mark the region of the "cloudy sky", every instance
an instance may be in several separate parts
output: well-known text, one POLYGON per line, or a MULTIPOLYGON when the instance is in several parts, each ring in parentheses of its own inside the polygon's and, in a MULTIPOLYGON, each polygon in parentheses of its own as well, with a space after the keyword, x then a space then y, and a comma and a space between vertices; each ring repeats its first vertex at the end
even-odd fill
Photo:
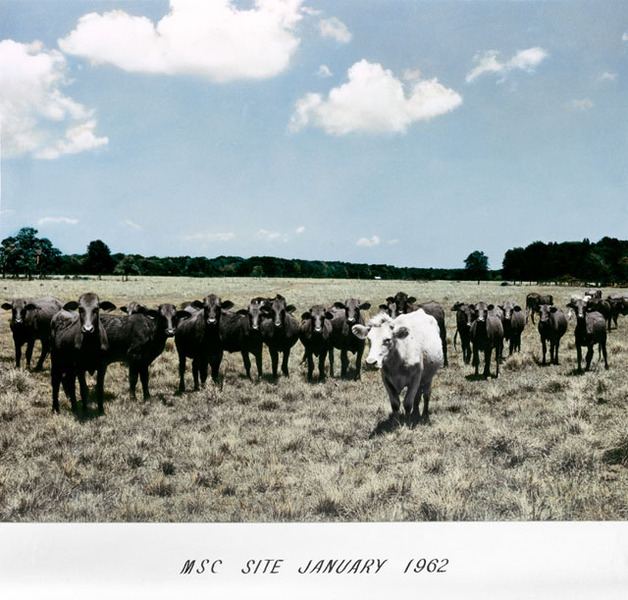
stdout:
POLYGON ((429 267, 461 267, 470 251, 484 250, 492 268, 500 268, 505 250, 533 242, 628 237, 628 3, 622 0, 560 1, 459 0, 63 0, 0 0, 1 237, 12 235, 23 226, 33 226, 65 253, 83 253, 91 240, 103 239, 113 251, 149 255, 260 255, 429 267))

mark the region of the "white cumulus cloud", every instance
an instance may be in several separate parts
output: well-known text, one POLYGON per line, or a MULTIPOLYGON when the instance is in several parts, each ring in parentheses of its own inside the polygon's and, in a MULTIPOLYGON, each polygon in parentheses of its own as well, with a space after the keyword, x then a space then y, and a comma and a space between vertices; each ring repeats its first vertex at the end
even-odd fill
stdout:
POLYGON ((239 8, 234 0, 170 0, 170 11, 156 25, 146 17, 132 16, 121 10, 110 11, 103 14, 89 13, 80 18, 76 27, 67 37, 59 40, 59 46, 63 52, 88 58, 94 64, 112 64, 126 71, 165 74, 190 74, 208 77, 219 82, 246 79, 261 79, 275 76, 286 69, 300 42, 295 32, 296 25, 302 17, 301 0, 256 0, 251 8, 239 8))
POLYGON ((30 153, 37 158, 53 159, 65 154, 74 154, 106 145, 109 139, 97 136, 95 132, 97 124, 91 111, 62 92, 62 88, 68 84, 65 73, 66 61, 62 54, 55 50, 46 51, 40 41, 25 45, 8 39, 0 42, 0 110, 3 158, 12 158, 30 153))
POLYGON ((235 234, 231 232, 224 232, 222 233, 198 233, 182 236, 182 239, 186 241, 197 241, 213 243, 214 242, 224 242, 229 241, 235 238, 235 234))
POLYGON ((356 245, 360 247, 372 247, 380 245, 380 238, 375 235, 369 238, 365 237, 360 238, 357 242, 356 245))
POLYGON ((141 226, 130 220, 126 220, 122 222, 124 223, 124 224, 132 228, 137 230, 141 230, 143 229, 141 226))
POLYGON ((427 80, 420 79, 406 85, 389 70, 384 69, 381 64, 360 60, 349 69, 347 83, 332 89, 326 100, 320 94, 309 93, 297 101, 289 127, 291 131, 296 132, 308 126, 318 127, 330 135, 340 136, 355 132, 381 133, 390 132, 405 132, 408 126, 416 122, 425 121, 453 110, 462 104, 462 96, 439 83, 436 78, 427 80))
POLYGON ((499 52, 495 50, 491 50, 475 56, 474 61, 477 65, 466 75, 466 81, 469 83, 484 74, 490 73, 499 74, 504 76, 509 72, 513 70, 523 70, 529 72, 533 72, 536 67, 547 58, 548 54, 543 48, 537 47, 533 47, 519 52, 513 56, 510 60, 504 61, 500 61, 499 56, 499 52))
POLYGON ((332 18, 320 20, 319 27, 320 34, 324 37, 330 37, 335 40, 342 43, 346 43, 350 42, 353 36, 347 27, 342 21, 335 17, 332 18))
POLYGON ((64 217, 45 217, 37 220, 37 225, 40 226, 50 224, 65 224, 74 225, 79 223, 79 219, 64 217))
POLYGON ((321 65, 317 73, 319 77, 326 78, 330 77, 333 75, 331 71, 327 65, 321 65))

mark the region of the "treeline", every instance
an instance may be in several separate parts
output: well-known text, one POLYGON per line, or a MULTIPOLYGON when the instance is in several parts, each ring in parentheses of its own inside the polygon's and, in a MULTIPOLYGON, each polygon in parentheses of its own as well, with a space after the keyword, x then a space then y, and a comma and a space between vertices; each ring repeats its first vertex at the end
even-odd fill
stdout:
POLYGON ((567 283, 588 282, 603 286, 628 283, 628 242, 604 236, 598 243, 591 243, 587 238, 580 242, 545 243, 538 240, 524 248, 518 247, 507 251, 503 259, 502 279, 525 282, 540 281, 567 283))
POLYGON ((229 256, 220 256, 213 258, 184 256, 172 257, 142 256, 138 254, 111 253, 109 247, 101 240, 90 241, 85 254, 63 254, 46 238, 38 238, 36 228, 24 227, 16 235, 3 239, 0 248, 0 264, 3 277, 44 277, 53 275, 66 277, 116 275, 126 278, 133 276, 246 277, 263 277, 407 280, 500 280, 518 282, 594 283, 602 286, 628 283, 628 241, 605 237, 595 244, 586 239, 581 242, 546 243, 537 241, 524 248, 514 248, 506 252, 501 270, 488 270, 488 259, 484 253, 476 250, 467 257, 464 268, 455 269, 399 267, 382 264, 360 264, 338 261, 318 261, 260 256, 248 258, 229 256))

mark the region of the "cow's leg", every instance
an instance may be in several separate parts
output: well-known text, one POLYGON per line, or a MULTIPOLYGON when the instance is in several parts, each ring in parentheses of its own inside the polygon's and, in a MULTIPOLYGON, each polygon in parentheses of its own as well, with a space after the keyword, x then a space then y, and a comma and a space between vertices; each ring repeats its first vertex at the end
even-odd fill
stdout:
MULTIPOLYGON (((59 413, 59 388, 61 383, 62 377, 62 373, 55 368, 51 368, 51 374, 52 396, 52 406, 53 412, 59 413)), ((73 405, 73 410, 75 408, 73 405)))
MULTIPOLYGON (((489 347, 485 349, 484 354, 484 370, 483 374, 484 378, 488 378, 490 375, 490 364, 492 352, 492 349, 489 345, 489 347)), ((497 359, 498 358, 496 355, 496 362, 498 362, 497 359)))
POLYGON ((444 332, 442 337, 441 339, 442 343, 443 355, 443 366, 446 367, 448 366, 447 345, 446 332, 444 332))
POLYGON ((359 347, 357 351, 356 356, 356 372, 355 379, 356 381, 360 380, 361 376, 361 366, 363 354, 363 347, 359 347))
POLYGON ((51 341, 50 343, 50 338, 45 338, 41 340, 42 346, 41 354, 37 363, 35 367, 35 371, 41 371, 43 368, 43 364, 50 351, 51 341))
POLYGON ((323 349, 320 353, 318 363, 319 381, 323 381, 326 377, 325 370, 325 362, 327 355, 327 351, 323 349))
MULTIPOLYGON (((270 349, 269 347, 269 350, 271 358, 271 365, 272 375, 275 380, 278 376, 278 358, 279 358, 278 354, 279 354, 277 350, 275 349, 270 349)), ((285 352, 284 355, 285 357, 285 352)))
POLYGON ((97 396, 98 410, 99 414, 104 414, 104 381, 107 368, 106 363, 100 368, 98 368, 97 373, 97 383, 96 387, 97 391, 97 396))
POLYGON ((86 372, 80 368, 77 374, 79 382, 79 387, 83 411, 86 413, 89 394, 89 390, 86 381, 86 372))
POLYGON ((178 394, 184 393, 185 389, 184 377, 186 365, 186 357, 181 352, 179 355, 179 379, 178 394))
POLYGON ((581 361, 582 363, 582 350, 581 346, 577 343, 576 342, 577 358, 578 367, 577 369, 579 373, 582 372, 581 361))
POLYGON ((25 354, 27 370, 28 368, 30 371, 30 366, 33 352, 34 348, 34 339, 29 341, 28 340, 25 354))
POLYGON ((605 341, 601 343, 600 344, 604 360, 605 369, 608 369, 607 352, 606 346, 606 342, 605 341))
POLYGON ((143 399, 146 400, 150 398, 149 383, 149 365, 142 365, 139 369, 139 374, 142 386, 143 394, 143 399))
POLYGON ((399 414, 400 404, 399 392, 396 388, 385 376, 382 371, 382 377, 384 385, 389 397, 390 405, 391 403, 392 415, 393 421, 398 425, 401 423, 399 414))
POLYGON ((136 387, 139 373, 137 367, 133 365, 129 365, 129 392, 131 399, 136 400, 136 387))
POLYGON ((473 348, 473 353, 472 366, 474 367, 475 371, 475 376, 477 377, 479 373, 479 352, 477 347, 474 343, 473 348))
MULTIPOLYGON (((223 351, 221 350, 211 359, 211 373, 212 379, 215 383, 218 382, 219 376, 220 366, 222 361, 223 355, 223 351)), ((249 363, 249 375, 250 373, 250 361, 249 363)))
POLYGON ((245 371, 247 378, 251 379, 251 363, 250 358, 248 354, 248 350, 244 348, 241 352, 245 371))
POLYGON ((307 367, 307 375, 308 381, 311 381, 313 377, 314 364, 312 352, 308 350, 306 353, 307 367))
MULTIPOLYGON (((192 360, 193 387, 194 391, 199 391, 199 372, 202 367, 202 363, 206 365, 206 361, 195 356, 192 360)), ((205 379, 206 375, 207 366, 205 366, 205 379)))
POLYGON ((262 351, 261 349, 257 350, 256 349, 255 355, 254 353, 258 374, 258 378, 262 379, 263 373, 262 351))
POLYGON ((22 351, 21 347, 22 343, 14 336, 15 358, 15 362, 16 368, 19 368, 20 366, 22 351))
POLYGON ((290 348, 286 348, 283 353, 282 366, 282 372, 286 377, 289 376, 288 364, 290 353, 290 348))
MULTIPOLYGON (((349 360, 348 351, 346 348, 341 350, 341 376, 343 379, 347 377, 349 366, 349 360)), ((357 363, 356 366, 357 369, 357 363)))
POLYGON ((590 366, 594 352, 593 349, 593 343, 588 346, 586 357, 586 370, 588 371, 590 368, 590 366))
POLYGON ((410 425, 413 419, 417 421, 419 416, 420 388, 420 376, 414 378, 408 387, 404 400, 404 410, 407 424, 410 425))
POLYGON ((70 399, 72 410, 76 415, 77 412, 77 405, 75 385, 75 376, 73 372, 69 372, 61 376, 61 380, 65 394, 70 399))
MULTIPOLYGON (((547 345, 546 338, 542 336, 542 365, 546 365, 546 359, 547 345)), ((551 355, 550 358, 551 360, 551 355)))

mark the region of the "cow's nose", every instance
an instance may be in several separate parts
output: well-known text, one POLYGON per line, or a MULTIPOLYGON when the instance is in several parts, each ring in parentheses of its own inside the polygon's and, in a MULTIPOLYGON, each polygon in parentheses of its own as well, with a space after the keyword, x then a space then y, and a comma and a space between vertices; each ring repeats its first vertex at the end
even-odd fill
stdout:
POLYGON ((173 337, 175 334, 175 330, 170 328, 166 330, 166 333, 167 337, 173 337))
POLYGON ((84 325, 82 328, 82 332, 85 333, 91 333, 94 331, 94 327, 91 325, 84 325))

